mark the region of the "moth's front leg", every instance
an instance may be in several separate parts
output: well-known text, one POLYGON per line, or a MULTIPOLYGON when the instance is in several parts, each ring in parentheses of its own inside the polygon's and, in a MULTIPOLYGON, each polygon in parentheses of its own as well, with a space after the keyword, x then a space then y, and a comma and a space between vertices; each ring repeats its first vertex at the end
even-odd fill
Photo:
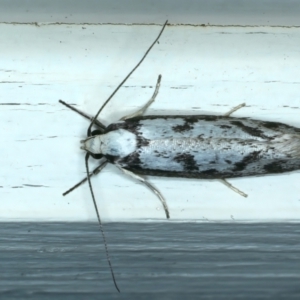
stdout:
POLYGON ((144 113, 153 102, 154 102, 157 95, 159 91, 161 79, 161 77, 163 76, 159 75, 157 81, 155 90, 151 98, 150 99, 142 108, 135 112, 129 115, 123 117, 119 120, 124 120, 133 118, 139 116, 143 115, 144 113))
POLYGON ((232 113, 243 107, 245 107, 246 104, 244 103, 241 104, 233 108, 228 112, 224 114, 225 117, 229 117, 232 113))
MULTIPOLYGON (((91 121, 93 121, 93 117, 90 116, 83 112, 79 110, 73 106, 67 103, 62 100, 59 100, 59 104, 60 103, 77 113, 87 119, 91 121)), ((98 126, 102 131, 104 131, 106 127, 99 121, 97 120, 98 119, 94 120, 94 125, 98 126)))

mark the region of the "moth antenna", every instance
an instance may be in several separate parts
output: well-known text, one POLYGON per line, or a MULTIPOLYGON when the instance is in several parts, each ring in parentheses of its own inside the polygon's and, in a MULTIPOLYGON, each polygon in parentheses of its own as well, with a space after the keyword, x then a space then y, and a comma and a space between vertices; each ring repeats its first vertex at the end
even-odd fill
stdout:
POLYGON ((103 109, 115 94, 120 88, 127 80, 132 74, 139 66, 143 61, 146 57, 150 51, 159 39, 165 28, 168 22, 168 19, 164 24, 158 36, 157 37, 145 53, 141 60, 138 63, 123 80, 117 87, 105 102, 101 107, 95 116, 90 125, 88 128, 87 134, 89 137, 91 133, 91 129, 95 121, 93 120, 96 120, 103 109))
POLYGON ((86 153, 85 159, 85 163, 87 174, 87 178, 94 205, 98 220, 98 222, 103 239, 105 247, 106 255, 107 259, 110 269, 113 281, 116 288, 119 293, 120 293, 120 291, 116 282, 112 266, 109 255, 106 239, 103 228, 98 209, 97 204, 95 200, 94 194, 90 178, 90 174, 89 170, 88 161, 90 154, 88 153, 86 153))
MULTIPOLYGON (((87 136, 91 136, 91 129, 99 115, 104 108, 111 99, 132 74, 139 66, 141 64, 148 54, 160 37, 166 26, 168 21, 166 21, 163 26, 159 34, 152 44, 150 46, 143 56, 141 60, 138 63, 129 73, 117 87, 109 97, 100 108, 93 119, 92 120, 88 128, 87 132, 87 136)), ((94 195, 90 178, 90 174, 89 170, 88 161, 90 155, 88 152, 85 157, 85 163, 87 174, 87 178, 92 198, 97 216, 100 229, 103 239, 105 247, 106 255, 107 259, 110 269, 114 284, 118 292, 120 293, 120 291, 116 282, 112 266, 109 255, 106 239, 104 232, 97 205, 94 195)), ((85 180, 84 180, 78 184, 81 185, 85 180)), ((77 185, 73 188, 75 188, 79 185, 77 185)))

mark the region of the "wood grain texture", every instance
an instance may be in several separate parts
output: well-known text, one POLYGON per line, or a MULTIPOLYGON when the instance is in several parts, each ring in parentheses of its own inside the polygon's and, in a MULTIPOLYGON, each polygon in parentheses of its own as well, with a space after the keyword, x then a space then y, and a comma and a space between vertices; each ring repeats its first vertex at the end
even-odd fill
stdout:
POLYGON ((62 0, 43 1, 37 0, 0 0, 0 22, 49 22, 72 23, 145 24, 155 24, 160 23, 167 19, 173 24, 191 24, 195 25, 208 24, 226 26, 300 26, 300 21, 299 17, 300 9, 300 2, 293 0, 225 0, 212 0, 208 1, 204 0, 153 0, 149 1, 131 0, 116 0, 112 1, 108 0, 84 0, 86 1, 62 0))

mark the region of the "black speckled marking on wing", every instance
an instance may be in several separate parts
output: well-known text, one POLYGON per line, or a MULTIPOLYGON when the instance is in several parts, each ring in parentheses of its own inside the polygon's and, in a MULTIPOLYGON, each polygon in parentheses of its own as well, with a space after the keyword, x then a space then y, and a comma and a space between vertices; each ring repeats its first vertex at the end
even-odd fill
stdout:
POLYGON ((206 170, 201 172, 203 176, 207 176, 209 178, 220 178, 220 172, 217 170, 213 168, 206 170))
POLYGON ((287 132, 293 134, 299 134, 300 132, 300 128, 295 127, 285 124, 277 122, 267 122, 261 121, 261 125, 265 127, 266 128, 273 130, 279 130, 277 131, 287 132))
POLYGON ((179 133, 186 131, 192 130, 194 128, 193 124, 199 121, 199 118, 196 118, 192 116, 189 117, 185 116, 184 121, 185 119, 185 123, 182 125, 173 126, 172 128, 174 132, 181 132, 179 133))
MULTIPOLYGON (((186 115, 171 115, 167 116, 161 115, 149 115, 147 116, 141 116, 128 119, 123 122, 113 123, 106 128, 105 133, 114 130, 122 128, 134 132, 139 129, 140 125, 139 121, 144 120, 164 119, 177 118, 185 119, 190 126, 197 122, 201 120, 205 121, 212 122, 219 120, 228 120, 228 122, 235 126, 237 126, 249 134, 253 134, 255 136, 262 137, 264 138, 262 130, 247 126, 242 123, 245 118, 237 118, 224 116, 206 115, 192 115, 194 116, 186 115)), ((266 128, 274 130, 282 130, 286 132, 293 133, 300 133, 300 128, 294 127, 283 123, 275 122, 260 121, 251 119, 252 121, 261 123, 259 124, 266 128)), ((231 125, 220 125, 220 128, 227 129, 231 129, 231 125)))
POLYGON ((134 122, 129 122, 126 120, 127 121, 117 123, 113 123, 109 125, 106 129, 105 133, 116 130, 120 129, 124 129, 129 131, 135 134, 138 134, 141 126, 140 122, 138 120, 134 122))
POLYGON ((207 179, 217 179, 234 178, 256 176, 261 176, 267 174, 281 173, 294 171, 300 169, 300 164, 299 162, 295 165, 290 164, 288 165, 285 164, 286 162, 282 160, 281 162, 275 162, 262 166, 262 170, 258 173, 253 168, 251 172, 250 171, 246 172, 241 171, 237 172, 228 171, 220 172, 216 169, 212 168, 204 171, 198 172, 190 172, 186 171, 180 172, 173 172, 158 170, 148 169, 144 169, 139 166, 124 166, 124 168, 137 174, 147 176, 171 177, 184 178, 207 179))
POLYGON ((285 160, 279 160, 281 161, 273 162, 269 164, 264 165, 264 169, 266 170, 266 173, 281 173, 285 172, 290 171, 291 168, 289 168, 287 169, 286 163, 288 162, 285 160))
POLYGON ((240 162, 236 162, 234 165, 235 166, 233 170, 234 172, 238 171, 242 171, 243 170, 251 163, 255 162, 260 159, 259 158, 260 151, 253 151, 253 152, 243 158, 240 162))
POLYGON ((198 171, 199 169, 197 164, 195 160, 193 155, 184 153, 185 154, 180 154, 174 157, 174 160, 182 165, 186 171, 198 171))
MULTIPOLYGON (((151 176, 172 177, 185 178, 206 179, 213 179, 228 178, 237 177, 237 175, 229 172, 221 172, 223 173, 218 172, 218 170, 212 168, 204 171, 198 172, 180 171, 182 172, 172 172, 159 170, 147 169, 142 168, 138 166, 133 167, 131 166, 124 166, 124 168, 135 173, 140 175, 151 176)), ((250 176, 248 175, 243 175, 246 176, 250 176)))
POLYGON ((181 132, 188 131, 193 129, 193 126, 188 122, 186 122, 182 125, 173 126, 172 128, 174 132, 181 132))
POLYGON ((263 133, 263 131, 257 128, 252 128, 254 127, 247 126, 240 121, 231 121, 230 123, 242 129, 244 132, 256 137, 264 138, 265 139, 269 139, 263 133))
POLYGON ((276 130, 280 128, 282 124, 281 123, 273 122, 262 122, 262 125, 267 128, 271 129, 276 130))
POLYGON ((137 146, 138 148, 143 147, 145 147, 149 145, 150 141, 147 139, 143 138, 138 135, 137 142, 137 146))
POLYGON ((209 169, 197 171, 187 171, 189 170, 181 171, 171 171, 152 169, 141 168, 141 160, 140 162, 139 157, 135 152, 135 154, 121 160, 116 158, 116 162, 120 164, 124 168, 138 174, 143 175, 169 177, 187 178, 208 179, 235 178, 239 177, 258 176, 268 174, 281 173, 294 171, 300 169, 300 159, 288 160, 279 160, 271 162, 265 161, 260 162, 262 163, 250 163, 242 170, 236 171, 232 170, 232 164, 227 168, 220 170, 213 167, 209 169))
POLYGON ((215 121, 219 119, 228 118, 223 116, 206 115, 201 115, 201 120, 210 121, 215 121))
POLYGON ((140 168, 141 164, 142 166, 142 161, 140 160, 140 156, 138 152, 135 152, 130 155, 124 158, 120 159, 116 159, 121 166, 123 165, 127 165, 132 167, 133 168, 140 168))
MULTIPOLYGON (((166 120, 170 119, 174 119, 178 118, 187 120, 191 124, 199 121, 200 120, 211 121, 215 121, 219 119, 228 119, 228 117, 211 115, 164 115, 148 115, 144 116, 140 116, 129 119, 126 119, 125 122, 137 122, 141 120, 149 120, 162 119, 166 120)), ((115 124, 120 124, 121 126, 121 123, 117 123, 115 124)))
MULTIPOLYGON (((113 163, 119 163, 122 167, 135 173, 143 175, 173 177, 194 178, 205 179, 228 178, 251 176, 257 176, 267 174, 287 172, 300 169, 300 158, 296 157, 287 157, 278 159, 269 157, 267 160, 260 156, 256 146, 256 139, 252 140, 251 136, 263 139, 263 142, 272 142, 273 137, 283 134, 294 134, 299 136, 300 129, 286 124, 274 122, 269 122, 221 116, 208 116, 204 115, 190 116, 174 115, 176 116, 155 116, 143 116, 112 124, 108 126, 106 132, 119 129, 124 129, 136 134, 138 141, 138 149, 148 145, 149 141, 143 138, 140 131, 141 127, 141 120, 163 119, 165 120, 179 118, 184 120, 186 124, 184 128, 177 128, 182 131, 182 137, 185 137, 184 130, 190 130, 195 122, 204 121, 213 123, 208 124, 208 129, 204 139, 210 139, 212 125, 224 129, 220 132, 226 134, 228 130, 233 137, 229 134, 226 138, 235 138, 235 133, 243 131, 247 134, 243 140, 243 134, 239 143, 242 145, 245 143, 249 146, 250 151, 244 154, 244 158, 237 162, 233 155, 233 160, 228 156, 226 160, 219 164, 212 159, 207 167, 199 166, 196 171, 193 153, 185 153, 186 157, 178 155, 177 159, 184 167, 184 171, 146 169, 142 167, 142 163, 139 154, 139 149, 131 155, 122 159, 110 157, 109 161, 113 163), (219 119, 224 121, 217 123, 219 119), (253 141, 253 146, 249 141, 253 141)), ((156 156, 165 157, 170 154, 159 152, 154 152, 156 156)), ((231 150, 230 145, 221 150, 231 150)), ((199 128, 206 125, 200 122, 199 128)), ((203 133, 199 134, 199 138, 203 138, 203 133)))
POLYGON ((231 129, 232 127, 233 126, 225 125, 219 125, 220 128, 225 129, 231 129))

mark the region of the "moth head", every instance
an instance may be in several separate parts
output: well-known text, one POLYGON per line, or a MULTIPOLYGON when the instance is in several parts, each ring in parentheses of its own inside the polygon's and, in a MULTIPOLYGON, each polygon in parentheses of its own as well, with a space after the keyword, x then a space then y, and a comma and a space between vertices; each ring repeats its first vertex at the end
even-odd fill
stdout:
POLYGON ((98 133, 89 137, 81 142, 82 144, 81 149, 86 151, 92 155, 103 155, 106 157, 116 157, 123 158, 137 150, 137 138, 135 134, 126 130, 122 129, 118 129, 114 130, 104 133, 98 133))
POLYGON ((84 140, 79 141, 82 145, 80 148, 83 150, 87 151, 93 158, 97 159, 101 159, 103 156, 102 152, 101 151, 101 140, 100 135, 101 137, 102 132, 98 130, 94 130, 93 132, 92 130, 91 136, 84 140))

